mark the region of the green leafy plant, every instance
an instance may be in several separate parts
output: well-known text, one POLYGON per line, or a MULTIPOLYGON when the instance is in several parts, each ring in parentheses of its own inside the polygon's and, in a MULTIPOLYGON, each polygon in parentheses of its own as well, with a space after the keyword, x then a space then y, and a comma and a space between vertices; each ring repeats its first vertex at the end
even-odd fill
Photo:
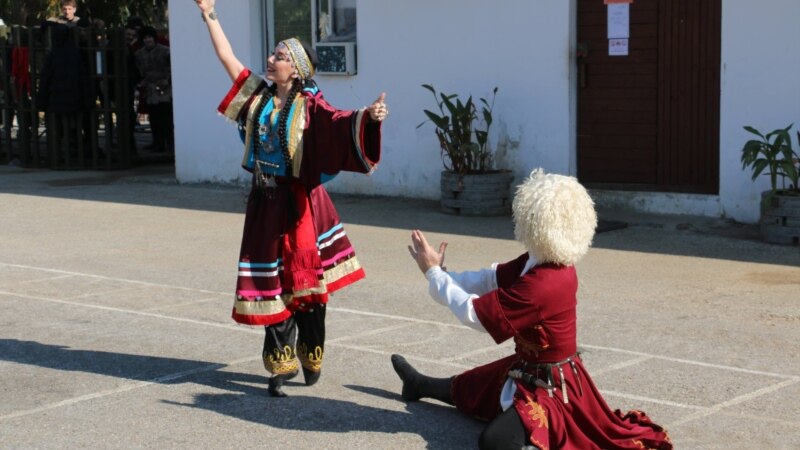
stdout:
MULTIPOLYGON (((756 129, 750 126, 744 126, 746 130, 760 138, 748 140, 743 147, 741 159, 743 169, 749 167, 753 170, 752 179, 754 180, 765 171, 770 178, 771 190, 769 194, 770 198, 778 192, 800 195, 800 187, 798 187, 798 178, 800 178, 800 165, 798 155, 793 149, 789 132, 793 124, 785 128, 775 130, 764 135, 756 129), (781 177, 781 188, 778 187, 778 177, 781 177)), ((797 138, 800 146, 800 131, 797 138)))
POLYGON ((488 145, 488 137, 493 118, 492 113, 498 87, 493 88, 491 102, 480 97, 480 110, 470 95, 465 101, 455 94, 445 94, 437 91, 432 85, 424 84, 421 86, 432 93, 438 108, 438 114, 430 110, 423 110, 428 119, 417 126, 419 128, 429 121, 436 127, 435 131, 440 143, 442 158, 445 169, 462 175, 470 173, 481 173, 491 171, 493 167, 492 153, 488 145), (484 128, 478 128, 482 123, 484 128))

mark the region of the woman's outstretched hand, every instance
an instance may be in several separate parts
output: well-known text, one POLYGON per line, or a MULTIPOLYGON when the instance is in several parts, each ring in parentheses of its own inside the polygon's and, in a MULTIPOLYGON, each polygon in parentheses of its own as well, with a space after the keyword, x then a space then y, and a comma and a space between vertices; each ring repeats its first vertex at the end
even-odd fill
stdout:
POLYGON ((389 112, 385 102, 386 93, 384 91, 371 105, 367 107, 367 111, 368 111, 372 120, 378 122, 382 121, 388 116, 389 112))
POLYGON ((413 230, 411 236, 412 240, 412 244, 408 246, 408 250, 418 265, 423 274, 429 269, 434 266, 440 266, 444 270, 445 251, 447 246, 447 242, 440 243, 438 251, 433 248, 427 241, 423 234, 420 230, 413 230))

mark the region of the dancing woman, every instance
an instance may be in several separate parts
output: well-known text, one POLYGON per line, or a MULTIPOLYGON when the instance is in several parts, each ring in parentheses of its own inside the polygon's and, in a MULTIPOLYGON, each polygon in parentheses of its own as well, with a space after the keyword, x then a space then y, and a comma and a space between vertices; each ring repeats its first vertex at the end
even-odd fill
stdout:
POLYGON ((243 168, 252 173, 252 188, 248 199, 240 255, 233 318, 237 323, 266 326, 262 355, 265 368, 271 374, 268 391, 274 397, 286 396, 282 388, 285 381, 297 375, 301 365, 307 386, 319 380, 324 352, 326 304, 331 293, 363 278, 364 273, 323 184, 342 170, 370 174, 379 162, 381 151, 381 123, 388 114, 383 93, 372 105, 360 110, 337 110, 326 102, 313 79, 316 63, 316 53, 294 37, 281 41, 267 58, 266 80, 246 68, 235 55, 223 31, 213 0, 196 0, 216 53, 233 84, 217 110, 227 118, 237 123, 244 145, 243 168))

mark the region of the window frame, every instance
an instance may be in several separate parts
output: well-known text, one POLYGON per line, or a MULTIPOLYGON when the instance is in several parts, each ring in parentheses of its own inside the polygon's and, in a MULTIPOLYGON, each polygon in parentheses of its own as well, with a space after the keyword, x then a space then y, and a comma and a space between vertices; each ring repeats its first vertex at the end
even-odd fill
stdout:
MULTIPOLYGON (((266 55, 270 54, 277 44, 275 34, 275 27, 274 23, 275 13, 275 0, 263 0, 259 1, 261 21, 261 28, 262 60, 262 70, 266 71, 266 55)), ((344 45, 351 44, 353 53, 350 58, 356 60, 355 50, 355 46, 357 38, 357 22, 355 35, 350 39, 339 41, 335 40, 331 41, 319 41, 319 7, 324 1, 331 16, 335 0, 308 0, 310 11, 310 32, 311 38, 310 43, 312 47, 316 49, 318 44, 329 45, 344 45)), ((351 73, 341 73, 347 75, 355 75, 355 64, 351 73)), ((335 72, 319 72, 322 74, 339 74, 335 72)))

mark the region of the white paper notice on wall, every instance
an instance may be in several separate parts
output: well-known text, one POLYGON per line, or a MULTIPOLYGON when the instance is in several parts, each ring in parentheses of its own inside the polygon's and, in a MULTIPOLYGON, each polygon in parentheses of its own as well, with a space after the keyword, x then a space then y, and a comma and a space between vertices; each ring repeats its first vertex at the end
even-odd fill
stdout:
POLYGON ((628 3, 613 3, 607 5, 607 39, 628 39, 630 36, 630 11, 628 3))
POLYGON ((609 39, 609 56, 627 56, 629 53, 628 39, 609 39))

